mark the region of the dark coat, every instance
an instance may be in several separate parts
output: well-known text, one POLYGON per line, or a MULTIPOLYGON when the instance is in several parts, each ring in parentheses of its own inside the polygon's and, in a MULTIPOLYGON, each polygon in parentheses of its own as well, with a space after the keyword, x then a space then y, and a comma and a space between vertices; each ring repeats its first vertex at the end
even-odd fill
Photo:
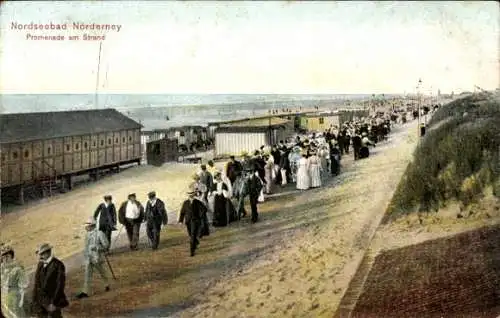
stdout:
POLYGON ((238 161, 233 161, 235 162, 229 162, 227 165, 227 169, 226 174, 231 183, 234 183, 237 178, 242 175, 243 168, 242 164, 238 161))
POLYGON ((247 180, 248 192, 249 196, 255 198, 259 196, 261 191, 263 187, 263 184, 259 177, 253 175, 247 180))
MULTIPOLYGON (((125 219, 126 212, 126 208, 128 201, 126 201, 121 204, 118 214, 119 223, 124 225, 126 222, 126 217, 125 219)), ((140 202, 136 201, 137 204, 140 212, 138 217, 135 222, 138 223, 142 223, 144 219, 144 208, 140 202)))
POLYGON ((43 269, 43 262, 39 262, 35 275, 33 295, 33 310, 36 314, 41 310, 40 306, 46 307, 51 304, 52 304, 58 308, 66 308, 69 304, 64 291, 66 278, 65 265, 60 260, 54 257, 47 266, 43 269))
POLYGON ((112 230, 116 230, 117 219, 117 215, 115 205, 111 202, 107 208, 105 203, 101 203, 97 208, 94 213, 94 218, 96 221, 99 216, 98 224, 99 222, 99 227, 101 231, 112 230))
POLYGON ((168 222, 168 217, 164 202, 160 199, 156 199, 156 203, 153 207, 148 199, 148 201, 146 205, 145 212, 145 219, 147 223, 161 224, 166 225, 168 222))
POLYGON ((204 204, 197 199, 193 199, 192 202, 188 199, 189 200, 185 200, 181 208, 178 222, 184 222, 187 226, 192 222, 202 222, 204 215, 206 212, 206 208, 204 204))

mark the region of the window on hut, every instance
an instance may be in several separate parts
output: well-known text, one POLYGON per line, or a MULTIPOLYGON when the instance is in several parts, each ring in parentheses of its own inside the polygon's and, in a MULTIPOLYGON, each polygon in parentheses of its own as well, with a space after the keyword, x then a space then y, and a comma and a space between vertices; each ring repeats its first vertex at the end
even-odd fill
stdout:
POLYGON ((129 142, 132 142, 132 137, 130 135, 128 138, 129 142))
POLYGON ((29 158, 29 151, 27 150, 25 150, 24 154, 24 158, 29 158))
POLYGON ((185 132, 184 131, 180 131, 180 137, 184 137, 185 136, 185 132))
POLYGON ((108 140, 108 145, 111 145, 112 144, 112 140, 110 137, 108 140))
POLYGON ((18 158, 18 155, 16 151, 15 150, 12 154, 12 157, 14 160, 18 158))
MULTIPOLYGON (((66 146, 66 150, 69 151, 70 151, 71 147, 68 143, 66 146)), ((48 152, 50 153, 50 149, 48 152)))
POLYGON ((79 148, 79 144, 77 144, 79 143, 75 144, 75 150, 77 150, 78 152, 79 148))
POLYGON ((88 143, 86 142, 84 142, 84 149, 87 150, 88 148, 88 143))
POLYGON ((125 143, 126 142, 126 138, 124 136, 122 139, 122 143, 125 143))
POLYGON ((325 118, 321 117, 319 119, 319 124, 324 124, 324 119, 325 118))
POLYGON ((1 162, 4 163, 6 160, 6 158, 5 154, 2 154, 1 158, 1 162))
POLYGON ((118 144, 119 142, 119 138, 115 138, 115 144, 118 144))
POLYGON ((104 140, 101 140, 100 145, 103 146, 104 146, 104 140))

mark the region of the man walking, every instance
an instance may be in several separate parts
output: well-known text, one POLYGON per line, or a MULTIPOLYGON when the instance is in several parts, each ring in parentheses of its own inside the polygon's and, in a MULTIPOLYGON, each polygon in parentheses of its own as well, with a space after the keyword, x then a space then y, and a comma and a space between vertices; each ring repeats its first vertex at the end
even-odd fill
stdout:
POLYGON ((76 296, 78 299, 87 298, 89 294, 91 282, 94 270, 97 270, 105 283, 105 290, 109 291, 110 289, 104 263, 105 259, 104 253, 108 250, 110 244, 104 232, 100 231, 96 226, 95 219, 92 218, 85 224, 87 233, 86 235, 84 251, 85 267, 85 277, 82 291, 76 296))
POLYGON ((116 230, 117 218, 115 205, 112 202, 112 196, 107 194, 104 198, 104 202, 100 204, 97 208, 94 213, 94 220, 96 220, 97 228, 105 234, 108 242, 111 242, 111 238, 112 232, 116 230))
POLYGON ((147 234, 150 241, 152 250, 157 250, 160 240, 160 234, 162 223, 165 227, 168 222, 168 218, 167 213, 164 202, 156 197, 156 193, 153 191, 148 194, 148 200, 145 211, 146 229, 147 234))
POLYGON ((62 308, 68 307, 69 303, 64 292, 66 276, 65 266, 60 260, 53 256, 51 244, 43 243, 36 252, 39 257, 39 261, 35 275, 33 295, 33 308, 32 310, 36 317, 46 317, 57 318, 62 317, 62 308))
POLYGON ((135 193, 133 193, 128 196, 128 201, 123 202, 119 210, 119 222, 126 228, 127 234, 129 241, 131 250, 137 250, 138 248, 140 226, 144 218, 144 209, 142 205, 137 201, 135 193))
POLYGON ((208 192, 213 186, 213 178, 212 174, 208 171, 207 172, 207 168, 205 164, 202 164, 201 167, 200 179, 199 181, 204 185, 207 190, 207 191, 203 193, 203 198, 204 202, 208 202, 208 192))
POLYGON ((199 239, 202 222, 204 213, 206 213, 206 208, 204 204, 200 201, 195 198, 196 194, 196 190, 193 186, 188 191, 188 199, 184 201, 179 216, 178 222, 186 224, 187 231, 190 238, 190 255, 193 256, 195 255, 195 251, 199 243, 199 239))
POLYGON ((258 198, 263 187, 263 184, 261 180, 258 175, 258 168, 254 168, 253 173, 248 180, 248 192, 250 201, 251 211, 251 219, 252 223, 256 223, 258 220, 258 209, 257 211, 258 198))

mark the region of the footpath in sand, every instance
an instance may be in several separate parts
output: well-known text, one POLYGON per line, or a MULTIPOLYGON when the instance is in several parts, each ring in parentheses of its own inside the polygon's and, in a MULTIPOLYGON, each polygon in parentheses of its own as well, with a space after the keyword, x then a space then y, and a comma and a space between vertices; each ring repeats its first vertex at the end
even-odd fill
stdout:
MULTIPOLYGON (((373 154, 369 159, 354 162, 342 172, 342 182, 338 185, 304 193, 284 203, 281 209, 281 217, 290 219, 289 223, 302 222, 301 229, 289 237, 270 231, 267 238, 263 237, 259 240, 275 240, 273 250, 236 273, 226 276, 215 286, 199 295, 196 306, 175 316, 184 317, 332 317, 372 237, 382 218, 388 204, 405 169, 411 158, 417 140, 415 124, 411 123, 397 129, 391 134, 390 139, 374 149, 373 154), (300 211, 292 210, 300 204, 300 211)), ((243 244, 253 244, 260 239, 247 242, 234 242, 236 248, 243 244)))

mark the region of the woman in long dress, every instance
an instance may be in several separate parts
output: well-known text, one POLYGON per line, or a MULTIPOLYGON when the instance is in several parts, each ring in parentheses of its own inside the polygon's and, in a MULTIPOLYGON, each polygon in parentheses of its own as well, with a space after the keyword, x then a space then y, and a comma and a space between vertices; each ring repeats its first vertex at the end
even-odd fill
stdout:
POLYGON ((307 158, 307 154, 303 152, 302 157, 298 162, 297 175, 297 181, 296 188, 300 190, 305 190, 309 189, 310 185, 309 166, 309 162, 307 158))
POLYGON ((227 212, 227 200, 224 194, 228 192, 228 188, 225 182, 222 181, 221 174, 217 172, 215 176, 214 182, 212 190, 213 202, 213 227, 223 227, 228 225, 229 221, 229 216, 227 212))
POLYGON ((265 182, 266 180, 265 194, 271 194, 272 192, 273 179, 274 161, 272 155, 271 155, 267 153, 264 155, 265 165, 264 167, 265 171, 265 182))
POLYGON ((24 298, 29 282, 24 268, 14 257, 14 250, 9 246, 2 245, 1 250, 1 267, 0 265, 2 290, 1 297, 1 310, 5 317, 25 317, 26 315, 23 308, 24 302, 24 298))
POLYGON ((322 186, 321 173, 322 169, 320 160, 316 153, 317 152, 312 150, 311 155, 308 159, 309 163, 309 169, 311 181, 311 188, 315 188, 320 187, 322 186))
POLYGON ((319 150, 318 152, 318 156, 320 160, 321 166, 321 168, 323 175, 328 171, 328 160, 327 162, 328 154, 327 145, 322 145, 319 150))

